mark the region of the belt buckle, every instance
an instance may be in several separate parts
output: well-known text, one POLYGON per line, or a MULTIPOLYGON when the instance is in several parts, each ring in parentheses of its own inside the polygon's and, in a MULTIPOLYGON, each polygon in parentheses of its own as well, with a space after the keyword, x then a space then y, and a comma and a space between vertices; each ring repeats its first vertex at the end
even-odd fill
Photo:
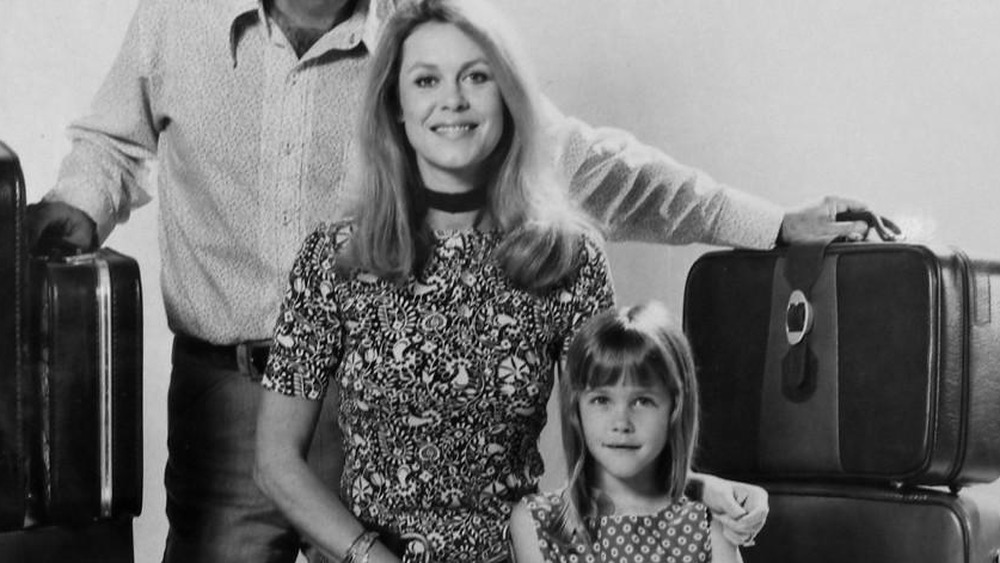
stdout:
POLYGON ((240 372, 249 376, 253 381, 261 381, 266 365, 266 352, 269 351, 270 342, 266 340, 248 341, 238 343, 235 347, 237 368, 240 372), (265 353, 262 357, 262 361, 260 366, 255 359, 256 354, 262 351, 265 353))

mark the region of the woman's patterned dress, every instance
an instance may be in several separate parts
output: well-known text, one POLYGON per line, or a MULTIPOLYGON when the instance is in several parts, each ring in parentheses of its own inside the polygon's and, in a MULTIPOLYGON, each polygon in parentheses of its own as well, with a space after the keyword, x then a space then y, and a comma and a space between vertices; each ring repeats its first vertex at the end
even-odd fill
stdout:
POLYGON ((588 239, 581 245, 577 274, 542 296, 513 287, 490 256, 503 238, 497 233, 470 231, 438 233, 432 256, 422 274, 396 284, 360 271, 335 271, 336 254, 350 238, 349 224, 322 227, 308 238, 294 265, 276 331, 265 387, 286 394, 320 401, 330 380, 340 387, 339 423, 344 437, 346 459, 341 484, 343 501, 367 527, 380 531, 386 544, 405 545, 404 561, 483 561, 504 555, 502 535, 513 502, 534 491, 543 468, 537 442, 546 420, 546 406, 553 384, 553 372, 576 329, 591 316, 614 305, 609 268, 601 248, 588 239))
POLYGON ((561 510, 563 499, 559 493, 531 494, 522 501, 526 503, 534 521, 540 549, 545 561, 571 563, 690 563, 711 561, 710 515, 705 505, 684 498, 652 515, 605 515, 586 518, 584 522, 593 541, 589 545, 578 542, 568 544, 559 540, 552 532, 554 520, 561 510))

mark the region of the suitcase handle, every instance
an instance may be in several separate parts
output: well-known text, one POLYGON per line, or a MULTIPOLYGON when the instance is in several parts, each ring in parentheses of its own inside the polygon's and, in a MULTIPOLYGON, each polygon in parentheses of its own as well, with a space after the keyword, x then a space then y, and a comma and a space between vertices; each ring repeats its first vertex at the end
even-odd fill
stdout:
POLYGON ((836 214, 835 221, 840 222, 848 222, 859 221, 867 223, 869 230, 874 229, 875 231, 883 241, 892 242, 900 240, 904 238, 902 231, 898 225, 889 219, 869 211, 844 211, 836 214))

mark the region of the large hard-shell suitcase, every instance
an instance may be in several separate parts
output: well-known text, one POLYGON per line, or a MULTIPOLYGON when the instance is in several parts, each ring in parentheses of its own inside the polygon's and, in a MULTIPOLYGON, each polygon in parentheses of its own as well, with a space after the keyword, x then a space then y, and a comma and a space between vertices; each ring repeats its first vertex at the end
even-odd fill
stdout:
POLYGON ((28 486, 27 467, 26 438, 27 396, 30 386, 25 368, 25 351, 24 346, 25 316, 22 299, 26 276, 27 253, 24 235, 25 192, 23 178, 17 157, 8 147, 0 142, 0 530, 22 527, 25 517, 28 486))
POLYGON ((766 484, 769 493, 770 509, 767 523, 755 540, 756 545, 741 550, 746 563, 833 563, 854 562, 877 563, 994 563, 1000 556, 1000 498, 995 493, 965 489, 959 495, 932 489, 900 490, 872 487, 780 484, 766 484))
POLYGON ((39 526, 24 530, 14 530, 0 533, 0 561, 14 563, 133 563, 134 544, 131 517, 90 522, 75 526, 39 526))
POLYGON ((812 478, 957 485, 995 480, 1000 474, 1000 320, 995 293, 1000 291, 998 262, 971 259, 959 251, 902 243, 838 243, 765 251, 723 251, 707 253, 694 263, 686 283, 684 322, 698 365, 703 411, 699 468, 743 479, 812 478))
POLYGON ((137 262, 108 248, 93 253, 63 258, 32 259, 32 282, 35 336, 34 340, 40 412, 41 497, 47 522, 67 522, 139 514, 141 508, 142 444, 141 386, 142 382, 142 312, 140 279, 137 262))

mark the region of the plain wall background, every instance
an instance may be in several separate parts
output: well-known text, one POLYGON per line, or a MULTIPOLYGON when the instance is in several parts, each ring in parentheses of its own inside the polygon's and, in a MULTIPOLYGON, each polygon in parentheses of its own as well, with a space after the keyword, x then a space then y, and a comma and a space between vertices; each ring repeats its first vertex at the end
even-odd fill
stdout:
MULTIPOLYGON (((520 26, 547 92, 563 110, 595 124, 620 126, 685 163, 702 168, 720 180, 790 207, 813 203, 828 193, 859 197, 906 227, 915 239, 956 246, 973 253, 1000 258, 1000 54, 1000 4, 994 0, 842 0, 838 2, 800 0, 497 0, 520 26)), ((136 0, 2 0, 0 7, 0 137, 18 152, 25 170, 29 201, 35 201, 53 184, 60 159, 68 149, 64 127, 85 110, 116 53, 136 0)), ((165 530, 162 472, 166 456, 166 404, 170 342, 160 297, 154 202, 116 230, 107 244, 138 258, 143 273, 145 320, 145 509, 135 524, 137 562, 159 561, 165 530)), ((611 252, 621 302, 660 297, 679 313, 686 269, 706 247, 669 248, 644 245, 613 245, 611 252)))

